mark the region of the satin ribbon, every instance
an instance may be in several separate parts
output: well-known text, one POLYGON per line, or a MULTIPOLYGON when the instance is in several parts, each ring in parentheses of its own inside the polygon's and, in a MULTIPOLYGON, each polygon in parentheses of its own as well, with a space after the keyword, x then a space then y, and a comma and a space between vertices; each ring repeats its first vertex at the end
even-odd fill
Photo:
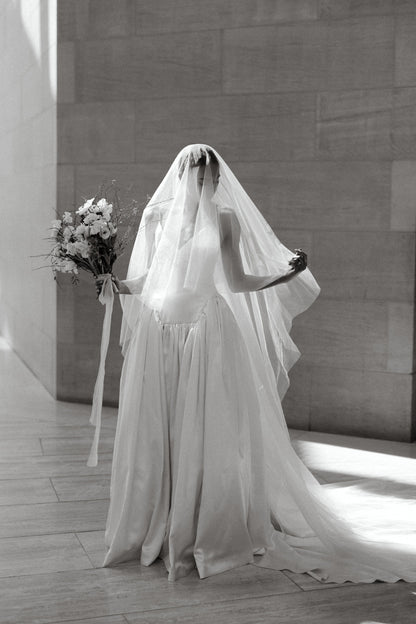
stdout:
POLYGON ((95 426, 95 432, 87 464, 90 468, 97 466, 98 460, 98 446, 101 427, 101 422, 104 382, 106 357, 108 349, 111 325, 111 321, 114 299, 114 285, 112 281, 112 273, 98 275, 97 278, 102 279, 103 283, 99 297, 100 304, 105 305, 105 313, 103 325, 100 354, 100 363, 94 390, 91 415, 89 422, 95 426))

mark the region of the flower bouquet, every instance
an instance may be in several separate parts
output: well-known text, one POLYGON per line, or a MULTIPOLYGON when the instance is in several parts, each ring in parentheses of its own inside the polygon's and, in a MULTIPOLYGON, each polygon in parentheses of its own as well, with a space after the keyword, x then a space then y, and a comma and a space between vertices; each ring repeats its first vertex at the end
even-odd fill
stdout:
POLYGON ((48 255, 55 278, 57 272, 71 273, 74 284, 78 281, 79 270, 84 270, 91 273, 95 278, 111 275, 114 262, 123 252, 129 240, 133 224, 139 212, 137 203, 134 199, 125 205, 120 201, 119 192, 114 181, 108 186, 102 186, 98 194, 94 197, 85 201, 75 212, 65 212, 61 218, 52 221, 52 239, 54 243, 52 250, 48 255), (124 225, 127 218, 128 223, 123 236, 119 236, 119 228, 124 225))
POLYGON ((64 212, 61 218, 54 220, 51 226, 53 246, 48 256, 55 280, 57 272, 71 273, 73 283, 77 283, 79 271, 83 270, 102 280, 102 288, 98 295, 100 303, 106 306, 103 327, 100 355, 100 364, 94 390, 90 423, 95 425, 95 433, 87 466, 96 466, 98 461, 97 451, 101 425, 101 415, 104 383, 105 363, 109 341, 114 294, 118 290, 113 280, 112 269, 115 261, 125 250, 134 226, 139 219, 139 211, 137 202, 133 200, 126 204, 120 201, 119 189, 113 180, 109 186, 102 185, 97 195, 87 200, 74 212, 64 212), (124 228, 124 234, 119 233, 124 228))

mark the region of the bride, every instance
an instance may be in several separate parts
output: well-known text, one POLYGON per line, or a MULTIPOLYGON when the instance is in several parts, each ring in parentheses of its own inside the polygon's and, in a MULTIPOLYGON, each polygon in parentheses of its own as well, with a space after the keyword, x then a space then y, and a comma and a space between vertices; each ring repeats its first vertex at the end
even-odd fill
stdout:
POLYGON ((306 572, 325 582, 416 581, 416 504, 409 494, 403 516, 403 500, 392 525, 392 500, 363 507, 362 498, 354 488, 321 486, 301 461, 291 445, 280 402, 289 384, 288 371, 300 355, 289 335, 293 318, 312 305, 320 289, 306 265, 306 255, 300 250, 294 255, 282 245, 222 158, 211 146, 199 144, 187 146, 179 153, 145 209, 133 249, 126 281, 114 280, 123 308, 121 343, 124 358, 105 541, 108 548, 103 567, 136 558, 145 566, 162 557, 171 581, 186 575, 196 567, 201 578, 249 563, 280 570, 306 572))

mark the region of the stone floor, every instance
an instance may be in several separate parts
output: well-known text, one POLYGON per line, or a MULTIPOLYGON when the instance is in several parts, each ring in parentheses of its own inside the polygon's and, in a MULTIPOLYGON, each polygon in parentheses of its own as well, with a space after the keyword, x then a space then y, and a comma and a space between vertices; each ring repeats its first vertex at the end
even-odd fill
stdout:
MULTIPOLYGON (((95 469, 86 466, 93 429, 88 423, 89 406, 54 401, 5 343, 0 341, 0 624, 48 624, 64 622, 68 624, 142 624, 147 623, 290 624, 404 624, 416 622, 416 584, 321 584, 310 576, 263 569, 249 565, 201 581, 195 573, 174 583, 168 583, 163 565, 157 563, 147 569, 133 562, 112 568, 99 568, 105 553, 103 538, 108 502, 112 447, 116 420, 116 410, 105 408, 99 464, 95 469)), ((416 459, 416 445, 297 431, 293 431, 293 442, 297 451, 322 482, 347 481, 363 476, 400 480, 401 475, 409 475, 409 467, 416 459)))

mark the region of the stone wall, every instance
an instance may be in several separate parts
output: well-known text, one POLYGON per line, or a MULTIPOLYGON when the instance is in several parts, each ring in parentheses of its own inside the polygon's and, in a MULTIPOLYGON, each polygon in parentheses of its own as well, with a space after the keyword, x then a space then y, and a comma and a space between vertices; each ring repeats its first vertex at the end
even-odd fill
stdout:
MULTIPOLYGON (((304 356, 294 369, 284 408, 290 425, 301 428, 407 440, 412 437, 412 393, 414 368, 416 132, 416 3, 403 0, 356 2, 345 0, 212 0, 208 2, 197 0, 58 0, 59 77, 58 136, 58 194, 60 210, 92 195, 103 178, 116 178, 125 185, 133 183, 139 201, 153 191, 179 149, 190 142, 205 142, 214 146, 225 158, 284 243, 291 248, 300 246, 309 252, 311 268, 323 290, 318 302, 295 322, 294 337, 304 356)), ((95 300, 93 284, 84 279, 76 291, 65 282, 58 295, 58 397, 75 400, 90 400, 97 366, 102 310, 95 300)), ((116 403, 121 362, 117 345, 120 315, 115 315, 105 391, 106 402, 116 403)), ((123 278, 127 261, 119 262, 118 273, 123 278)))
POLYGON ((56 204, 56 61, 57 54, 56 2, 39 0, 3 0, 0 4, 0 184, 1 191, 0 264, 0 334, 6 338, 24 361, 39 378, 51 393, 55 394, 56 352, 56 289, 49 270, 35 270, 46 263, 43 259, 30 256, 48 252, 49 244, 43 240, 48 234, 47 228, 54 217, 56 204))

